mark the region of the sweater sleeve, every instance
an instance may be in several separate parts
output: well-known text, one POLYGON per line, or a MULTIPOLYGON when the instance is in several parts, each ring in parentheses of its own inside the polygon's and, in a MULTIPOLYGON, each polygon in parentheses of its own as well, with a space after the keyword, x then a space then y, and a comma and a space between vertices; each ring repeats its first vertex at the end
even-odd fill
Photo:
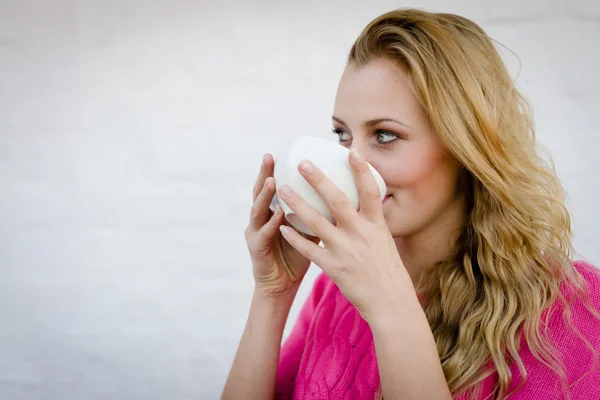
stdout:
POLYGON ((292 399, 295 385, 295 380, 303 353, 307 335, 310 328, 315 310, 323 296, 329 279, 323 272, 316 279, 309 295, 302 307, 297 319, 288 337, 285 341, 281 349, 275 389, 276 394, 275 399, 292 399))

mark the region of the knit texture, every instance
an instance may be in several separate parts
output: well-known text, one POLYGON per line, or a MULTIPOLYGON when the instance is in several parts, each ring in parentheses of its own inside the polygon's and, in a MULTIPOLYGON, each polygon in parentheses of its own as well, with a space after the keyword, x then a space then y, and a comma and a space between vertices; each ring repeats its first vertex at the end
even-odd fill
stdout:
MULTIPOLYGON (((368 324, 328 277, 323 272, 316 280, 310 293, 289 336, 282 346, 276 385, 276 399, 373 399, 378 390, 380 382, 372 333, 368 324)), ((534 357, 524 341, 520 353, 528 375, 524 381, 516 365, 511 365, 512 379, 509 392, 521 385, 523 386, 509 399, 520 400, 559 399, 582 400, 600 399, 600 360, 595 360, 594 355, 582 339, 563 318, 562 307, 557 302, 551 309, 548 327, 549 340, 561 356, 569 386, 565 388, 559 376, 534 357)), ((582 301, 575 299, 571 306, 571 321, 600 356, 600 322, 585 307, 582 301)), ((600 271, 585 262, 575 262, 575 266, 587 281, 587 298, 596 310, 600 310, 600 271)), ((493 374, 483 382, 480 399, 489 398, 497 382, 497 375, 493 374)), ((561 292, 568 298, 575 298, 564 284, 561 292)))

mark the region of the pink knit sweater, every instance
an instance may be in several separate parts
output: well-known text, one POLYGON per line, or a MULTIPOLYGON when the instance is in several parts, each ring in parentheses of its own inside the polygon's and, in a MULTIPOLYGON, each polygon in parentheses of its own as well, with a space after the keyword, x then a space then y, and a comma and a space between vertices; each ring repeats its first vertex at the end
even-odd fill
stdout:
MULTIPOLYGON (((282 346, 276 386, 276 399, 373 399, 380 383, 375 349, 372 334, 368 324, 328 277, 322 273, 316 280, 311 293, 304 305, 290 335, 282 346)), ((569 385, 570 400, 587 400, 600 399, 600 361, 595 364, 593 354, 582 340, 563 320, 561 312, 553 312, 549 322, 550 340, 562 356, 569 385)), ((528 374, 523 387, 510 398, 516 400, 545 399, 566 399, 562 387, 560 378, 550 369, 537 360, 525 344, 520 353, 528 374)), ((573 323, 600 355, 600 323, 584 306, 580 300, 575 300, 571 308, 573 323)), ((587 295, 593 306, 600 311, 600 271, 583 261, 574 263, 589 284, 587 295)), ((483 382, 481 400, 490 395, 497 381, 497 375, 492 375, 483 382)), ((515 364, 511 368, 513 379, 509 391, 518 386, 522 379, 515 364)), ((569 297, 569 292, 563 288, 563 294, 569 297)))

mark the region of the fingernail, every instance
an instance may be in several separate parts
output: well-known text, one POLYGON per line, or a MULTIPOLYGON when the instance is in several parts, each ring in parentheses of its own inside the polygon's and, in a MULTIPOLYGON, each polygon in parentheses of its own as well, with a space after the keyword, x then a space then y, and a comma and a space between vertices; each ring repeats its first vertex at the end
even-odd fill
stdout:
POLYGON ((303 160, 300 164, 300 169, 305 173, 309 173, 313 170, 312 169, 311 163, 305 160, 303 160))
POLYGON ((351 152, 351 156, 354 161, 358 162, 362 161, 362 157, 358 151, 354 149, 352 149, 351 152))
POLYGON ((285 185, 280 189, 279 194, 283 197, 289 197, 292 195, 291 190, 287 185, 285 185))

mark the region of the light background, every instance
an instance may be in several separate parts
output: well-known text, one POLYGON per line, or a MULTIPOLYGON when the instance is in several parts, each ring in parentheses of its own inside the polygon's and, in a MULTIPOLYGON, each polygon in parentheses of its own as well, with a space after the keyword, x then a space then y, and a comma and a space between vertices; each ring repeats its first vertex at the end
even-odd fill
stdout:
MULTIPOLYGON (((251 191, 263 153, 276 151, 302 133, 333 139, 330 122, 335 92, 348 50, 364 26, 377 15, 403 5, 469 16, 521 58, 519 85, 534 105, 538 139, 549 151, 570 194, 577 251, 599 266, 600 262, 600 175, 598 120, 600 104, 600 1, 483 0, 401 2, 393 1, 184 1, 0 0, 0 399, 83 399, 218 399, 246 319, 253 286, 249 258, 243 234, 251 204, 251 191)), ((292 309, 286 333, 319 270, 313 266, 292 309)), ((504 51, 515 78, 520 67, 516 57, 504 51)))

